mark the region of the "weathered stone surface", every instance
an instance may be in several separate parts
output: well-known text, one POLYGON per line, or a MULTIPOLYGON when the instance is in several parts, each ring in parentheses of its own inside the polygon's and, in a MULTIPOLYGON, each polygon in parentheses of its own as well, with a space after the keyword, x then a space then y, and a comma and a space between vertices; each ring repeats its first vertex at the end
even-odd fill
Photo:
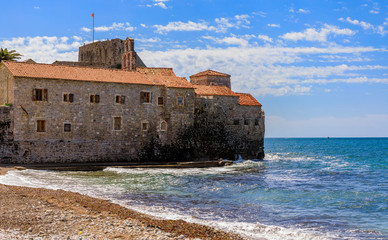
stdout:
MULTIPOLYGON (((121 68, 122 62, 122 58, 124 51, 124 41, 120 39, 113 39, 111 40, 96 42, 79 47, 79 52, 78 63, 74 63, 82 66, 86 66, 90 65, 96 67, 121 68)), ((138 55, 136 55, 136 66, 145 67, 145 65, 138 55)), ((68 62, 57 62, 57 64, 66 65, 72 65, 68 62)))
MULTIPOLYGON (((240 156, 245 159, 264 158, 264 114, 259 103, 255 105, 240 105, 238 94, 214 96, 196 95, 194 88, 186 88, 160 84, 150 85, 143 84, 117 83, 106 81, 96 81, 56 79, 40 79, 33 76, 14 77, 4 65, 0 63, 0 104, 9 103, 13 107, 0 107, 0 163, 44 163, 154 161, 162 162, 219 159, 235 159, 240 156), (33 89, 47 90, 47 101, 33 101, 33 89), (142 92, 149 92, 151 102, 144 103, 141 99, 142 92), (44 121, 46 129, 42 132, 38 132, 38 121, 44 121), (99 103, 91 103, 91 96, 99 95, 99 103), (72 95, 72 101, 64 101, 64 95, 72 95), (115 102, 118 96, 125 99, 122 103, 115 102), (157 100, 163 98, 162 104, 157 100), (70 126, 70 131, 64 130, 70 126)), ((57 62, 56 64, 113 68, 120 66, 124 47, 123 41, 119 39, 89 44, 80 48, 79 63, 57 62)), ((230 75, 207 70, 217 75, 203 77, 200 72, 191 83, 209 85, 223 85, 230 88, 230 75)), ((139 73, 149 76, 171 77, 176 76, 171 69, 149 69, 139 68, 139 73)), ((139 58, 137 65, 144 65, 139 58)), ((127 49, 134 50, 132 46, 127 49)))

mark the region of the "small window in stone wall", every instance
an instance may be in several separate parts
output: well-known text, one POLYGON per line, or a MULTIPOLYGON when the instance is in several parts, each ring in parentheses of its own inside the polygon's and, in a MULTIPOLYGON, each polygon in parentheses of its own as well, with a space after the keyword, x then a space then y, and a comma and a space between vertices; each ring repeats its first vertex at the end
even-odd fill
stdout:
POLYGON ((158 97, 158 104, 159 106, 163 106, 164 104, 164 98, 162 97, 158 97))
POLYGON ((259 119, 255 119, 255 121, 254 125, 257 126, 259 125, 259 119))
POLYGON ((121 117, 114 117, 114 130, 121 130, 121 125, 122 121, 121 117))
POLYGON ((125 96, 120 95, 116 95, 115 99, 115 103, 122 104, 126 103, 125 102, 125 96))
POLYGON ((166 121, 161 121, 160 126, 160 131, 167 131, 167 125, 166 121))
POLYGON ((48 101, 48 90, 46 89, 33 89, 32 96, 32 100, 35 101, 48 101))
POLYGON ((46 120, 37 120, 37 132, 46 132, 45 121, 46 120))
POLYGON ((90 103, 99 103, 100 101, 100 96, 98 95, 90 95, 90 103))
POLYGON ((148 122, 142 122, 141 127, 142 131, 148 131, 149 127, 149 126, 148 122))
POLYGON ((64 132, 71 132, 71 124, 69 123, 64 123, 64 132))
POLYGON ((177 105, 179 106, 183 106, 184 104, 184 97, 180 96, 178 97, 177 98, 177 105))
POLYGON ((238 119, 234 119, 233 124, 234 125, 239 125, 240 124, 240 120, 238 119))
POLYGON ((140 95, 140 102, 143 103, 150 103, 151 101, 151 92, 141 92, 140 95))
POLYGON ((68 93, 64 93, 63 96, 63 102, 67 102, 71 103, 74 102, 74 94, 68 93))
POLYGON ((244 125, 249 125, 249 123, 248 119, 244 119, 244 125))

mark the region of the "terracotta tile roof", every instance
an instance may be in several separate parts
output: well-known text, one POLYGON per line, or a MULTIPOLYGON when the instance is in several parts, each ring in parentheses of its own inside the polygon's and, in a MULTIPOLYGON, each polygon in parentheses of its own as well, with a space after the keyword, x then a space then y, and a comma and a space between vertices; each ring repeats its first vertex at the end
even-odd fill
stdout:
POLYGON ((210 95, 217 96, 238 96, 238 94, 237 94, 225 86, 216 86, 198 85, 193 85, 195 90, 195 93, 198 95, 207 95, 212 96, 210 95))
POLYGON ((231 75, 223 73, 208 69, 208 70, 200 72, 200 73, 195 74, 191 76, 190 77, 190 78, 194 77, 207 76, 219 76, 230 77, 231 75))
POLYGON ((176 76, 172 68, 157 68, 141 67, 137 67, 136 70, 141 73, 149 75, 166 76, 176 76))
POLYGON ((237 93, 239 96, 239 105, 252 106, 262 106, 251 94, 243 93, 237 93))
POLYGON ((169 87, 173 87, 192 88, 192 86, 186 79, 177 77, 156 76, 148 75, 133 71, 127 71, 112 69, 83 67, 41 64, 33 64, 17 62, 3 61, 4 65, 9 69, 14 76, 18 77, 52 79, 62 79, 71 80, 118 83, 138 84, 151 85, 163 85, 169 87))
POLYGON ((180 77, 172 76, 165 76, 151 75, 147 75, 145 74, 146 77, 155 83, 155 85, 161 85, 172 88, 193 88, 193 85, 184 78, 180 77))
POLYGON ((197 85, 193 85, 194 87, 195 92, 197 95, 208 96, 238 96, 239 98, 239 105, 248 106, 262 106, 251 94, 243 93, 236 93, 224 86, 217 86, 197 85))

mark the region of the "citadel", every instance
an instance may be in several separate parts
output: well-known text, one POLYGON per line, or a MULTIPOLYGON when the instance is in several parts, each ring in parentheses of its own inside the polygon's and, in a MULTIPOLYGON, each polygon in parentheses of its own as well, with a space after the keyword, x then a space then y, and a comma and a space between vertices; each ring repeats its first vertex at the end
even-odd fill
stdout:
POLYGON ((250 94, 231 91, 231 75, 211 70, 203 71, 190 76, 190 82, 184 78, 176 76, 172 68, 161 68, 147 67, 136 53, 133 39, 127 38, 126 40, 116 39, 92 43, 79 47, 79 62, 69 62, 57 61, 52 64, 40 64, 30 60, 22 62, 4 61, 0 63, 0 123, 0 163, 62 163, 85 162, 158 162, 198 160, 223 158, 232 160, 241 157, 245 159, 262 159, 264 155, 264 114, 261 104, 250 94))

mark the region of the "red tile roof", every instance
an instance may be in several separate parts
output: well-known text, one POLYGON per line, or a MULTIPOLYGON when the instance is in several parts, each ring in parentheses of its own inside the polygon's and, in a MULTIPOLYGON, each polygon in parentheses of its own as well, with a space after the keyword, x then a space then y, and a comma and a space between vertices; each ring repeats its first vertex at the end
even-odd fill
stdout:
POLYGON ((149 75, 145 74, 146 77, 155 83, 155 85, 161 85, 172 88, 193 88, 193 85, 184 78, 180 77, 172 76, 167 76, 149 75))
POLYGON ((35 64, 7 61, 3 61, 3 63, 10 71, 14 76, 19 77, 49 79, 59 79, 85 81, 103 82, 120 83, 135 84, 154 85, 160 85, 169 87, 184 88, 192 88, 191 84, 184 79, 173 76, 172 77, 160 76, 153 76, 144 74, 134 71, 126 71, 114 69, 68 66, 45 64, 35 64))
POLYGON ((262 106, 251 94, 243 93, 237 93, 233 92, 233 91, 225 86, 217 86, 197 85, 193 85, 194 87, 195 92, 197 95, 208 96, 238 96, 239 98, 239 105, 248 106, 262 106))
POLYGON ((238 95, 227 87, 225 86, 216 86, 198 85, 193 85, 194 87, 195 93, 198 95, 217 96, 238 96, 238 95))
POLYGON ((157 68, 141 67, 137 67, 136 70, 141 73, 149 75, 166 76, 176 76, 172 68, 157 68))
POLYGON ((252 106, 262 106, 251 94, 243 93, 237 93, 239 96, 239 105, 252 106))
POLYGON ((190 77, 190 78, 194 77, 207 76, 219 76, 230 77, 230 75, 228 74, 223 73, 208 69, 208 70, 200 72, 200 73, 195 74, 191 76, 190 77))

